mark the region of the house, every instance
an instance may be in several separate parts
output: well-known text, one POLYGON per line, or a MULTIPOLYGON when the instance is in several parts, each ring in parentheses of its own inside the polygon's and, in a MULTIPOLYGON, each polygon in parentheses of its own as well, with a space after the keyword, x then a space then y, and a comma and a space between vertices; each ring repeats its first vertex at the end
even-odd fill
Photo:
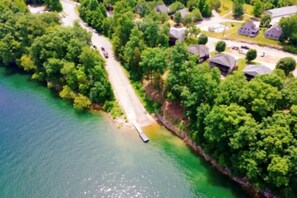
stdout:
POLYGON ((292 15, 297 13, 297 6, 286 6, 288 7, 284 7, 272 9, 264 11, 264 14, 270 15, 271 17, 272 18, 283 17, 292 15))
POLYGON ((169 8, 164 4, 163 4, 156 6, 156 8, 157 12, 161 12, 162 13, 163 12, 168 13, 169 12, 169 8))
POLYGON ((174 17, 175 13, 179 12, 181 15, 182 20, 187 14, 188 14, 190 13, 186 10, 188 9, 182 8, 184 9, 181 9, 177 11, 173 14, 170 15, 170 18, 173 19, 174 19, 174 17))
POLYGON ((272 72, 272 71, 269 67, 262 65, 249 65, 243 70, 245 71, 243 71, 247 79, 247 80, 251 80, 253 78, 258 75, 271 74, 272 72))
POLYGON ((265 31, 264 36, 269 39, 278 40, 279 40, 279 39, 282 34, 282 29, 280 27, 276 26, 273 26, 271 27, 265 31))
POLYGON ((174 45, 177 40, 182 41, 185 39, 185 28, 179 28, 171 27, 169 31, 169 44, 170 46, 174 45))
POLYGON ((218 67, 221 72, 221 74, 225 76, 229 74, 237 67, 237 63, 236 59, 232 56, 225 54, 221 53, 214 56, 215 57, 210 58, 209 63, 209 64, 211 68, 216 67, 218 67))
POLYGON ((189 15, 189 12, 184 8, 183 9, 176 11, 179 12, 180 12, 182 20, 188 13, 189 15))
POLYGON ((199 59, 199 62, 202 62, 208 59, 209 57, 209 51, 208 47, 207 47, 204 45, 192 45, 188 47, 188 51, 192 54, 197 55, 199 59))
POLYGON ((245 24, 241 27, 239 28, 238 33, 239 34, 246 36, 255 37, 258 33, 260 29, 257 27, 256 26, 251 20, 250 22, 249 22, 245 24))

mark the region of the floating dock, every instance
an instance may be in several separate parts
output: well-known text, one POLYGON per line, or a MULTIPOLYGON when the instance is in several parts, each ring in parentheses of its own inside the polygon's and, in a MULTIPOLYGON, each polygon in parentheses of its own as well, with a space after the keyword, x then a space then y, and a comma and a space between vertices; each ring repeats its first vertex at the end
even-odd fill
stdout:
POLYGON ((132 123, 135 128, 139 134, 140 138, 144 141, 143 142, 147 143, 149 140, 149 139, 144 133, 140 127, 134 122, 132 123))

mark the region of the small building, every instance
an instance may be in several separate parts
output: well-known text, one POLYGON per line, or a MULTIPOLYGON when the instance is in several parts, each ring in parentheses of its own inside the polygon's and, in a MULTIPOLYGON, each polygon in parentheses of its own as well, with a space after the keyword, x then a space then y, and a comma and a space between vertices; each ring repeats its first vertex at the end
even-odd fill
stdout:
POLYGON ((202 62, 208 59, 209 57, 209 51, 208 47, 207 47, 204 45, 192 45, 188 47, 188 51, 192 54, 197 55, 199 59, 199 62, 202 62))
POLYGON ((164 4, 162 4, 157 6, 156 5, 156 10, 157 12, 161 12, 162 13, 163 12, 168 13, 169 12, 169 8, 164 4))
POLYGON ((238 33, 239 34, 246 36, 255 37, 258 33, 260 29, 257 27, 256 26, 251 20, 250 22, 246 23, 241 27, 239 28, 238 33))
POLYGON ((181 9, 170 15, 170 18, 173 19, 174 19, 174 17, 175 13, 179 12, 181 14, 181 18, 184 19, 184 18, 188 13, 189 15, 189 13, 186 8, 182 8, 184 9, 181 9))
POLYGON ((185 28, 179 28, 171 27, 169 31, 169 45, 171 46, 175 45, 175 43, 177 40, 182 41, 185 39, 185 28))
POLYGON ((216 67, 221 71, 221 74, 225 76, 229 74, 233 71, 234 71, 237 66, 237 62, 235 58, 232 56, 225 54, 221 53, 214 56, 215 57, 210 58, 209 63, 209 64, 211 68, 216 67))
POLYGON ((297 6, 286 6, 288 7, 284 7, 272 9, 264 11, 264 14, 270 15, 272 17, 270 18, 284 17, 292 15, 297 13, 297 6))
POLYGON ((272 70, 268 67, 264 65, 249 65, 243 70, 245 71, 243 71, 248 81, 249 80, 250 80, 258 75, 271 74, 272 72, 272 70))
POLYGON ((176 11, 179 12, 181 15, 182 20, 188 13, 189 15, 189 13, 184 7, 183 9, 176 11))
POLYGON ((278 40, 279 40, 279 39, 282 34, 282 29, 280 27, 276 26, 273 26, 271 27, 265 31, 264 36, 269 39, 278 40))

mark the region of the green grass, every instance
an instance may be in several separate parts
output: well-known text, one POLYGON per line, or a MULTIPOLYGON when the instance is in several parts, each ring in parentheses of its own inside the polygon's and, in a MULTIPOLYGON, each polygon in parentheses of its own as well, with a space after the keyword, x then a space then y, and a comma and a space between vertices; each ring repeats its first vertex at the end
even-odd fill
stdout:
POLYGON ((261 63, 256 62, 252 61, 248 63, 246 61, 244 58, 241 58, 237 60, 237 67, 238 65, 237 71, 243 71, 245 68, 247 64, 252 65, 261 65, 261 63))
POLYGON ((232 11, 233 5, 232 1, 230 0, 221 0, 221 6, 218 11, 221 16, 223 16, 227 14, 228 12, 232 11))
POLYGON ((243 71, 246 66, 246 60, 242 58, 237 60, 238 66, 237 70, 239 71, 243 71))
POLYGON ((279 42, 274 40, 265 38, 264 35, 264 31, 266 31, 262 29, 256 37, 249 37, 237 34, 237 30, 234 32, 233 32, 224 38, 231 39, 241 41, 247 42, 250 43, 254 43, 263 46, 274 46, 279 47, 281 46, 279 42))
POLYGON ((249 15, 253 15, 253 6, 248 4, 244 4, 244 8, 243 6, 244 10, 244 13, 249 15))
POLYGON ((228 26, 231 28, 223 33, 223 32, 218 33, 214 32, 202 31, 202 33, 207 35, 207 36, 216 38, 221 39, 224 37, 226 39, 234 40, 257 44, 263 46, 268 46, 281 47, 281 45, 279 41, 277 41, 270 39, 265 38, 264 35, 265 30, 263 29, 260 30, 259 34, 255 37, 249 37, 241 35, 238 34, 237 31, 242 24, 243 23, 231 22, 233 23, 227 22, 229 23, 223 23, 223 24, 228 26))

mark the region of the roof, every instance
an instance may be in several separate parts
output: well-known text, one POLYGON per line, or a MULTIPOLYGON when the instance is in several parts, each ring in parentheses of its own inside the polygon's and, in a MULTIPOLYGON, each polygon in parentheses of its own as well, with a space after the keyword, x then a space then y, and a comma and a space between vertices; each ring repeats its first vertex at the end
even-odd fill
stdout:
POLYGON ((264 65, 248 65, 244 70, 243 72, 248 75, 253 76, 261 75, 266 74, 271 74, 272 72, 272 70, 268 67, 264 65))
POLYGON ((157 11, 162 12, 169 12, 169 8, 164 4, 162 4, 157 6, 156 7, 157 11))
POLYGON ((226 66, 230 68, 231 68, 235 67, 237 63, 236 59, 232 56, 227 54, 219 53, 221 54, 218 54, 212 57, 209 61, 212 63, 213 63, 226 66))
POLYGON ((184 40, 185 36, 185 28, 179 28, 171 27, 169 31, 169 35, 172 39, 173 38, 180 40, 184 40))
POLYGON ((190 13, 184 8, 183 9, 176 11, 179 12, 180 12, 182 18, 183 18, 188 14, 190 13))
POLYGON ((273 26, 271 27, 265 31, 265 33, 267 32, 274 31, 272 32, 276 31, 280 33, 281 34, 282 33, 282 29, 280 27, 276 26, 273 26))
POLYGON ((273 18, 289 15, 291 15, 297 13, 297 6, 289 6, 285 7, 278 8, 267 10, 263 13, 268 14, 273 18))
POLYGON ((207 47, 204 45, 192 45, 188 47, 188 51, 193 54, 198 55, 200 57, 205 57, 209 55, 209 51, 208 47, 207 47))
POLYGON ((258 29, 254 23, 252 22, 254 21, 250 21, 246 23, 241 27, 252 29, 258 29))

